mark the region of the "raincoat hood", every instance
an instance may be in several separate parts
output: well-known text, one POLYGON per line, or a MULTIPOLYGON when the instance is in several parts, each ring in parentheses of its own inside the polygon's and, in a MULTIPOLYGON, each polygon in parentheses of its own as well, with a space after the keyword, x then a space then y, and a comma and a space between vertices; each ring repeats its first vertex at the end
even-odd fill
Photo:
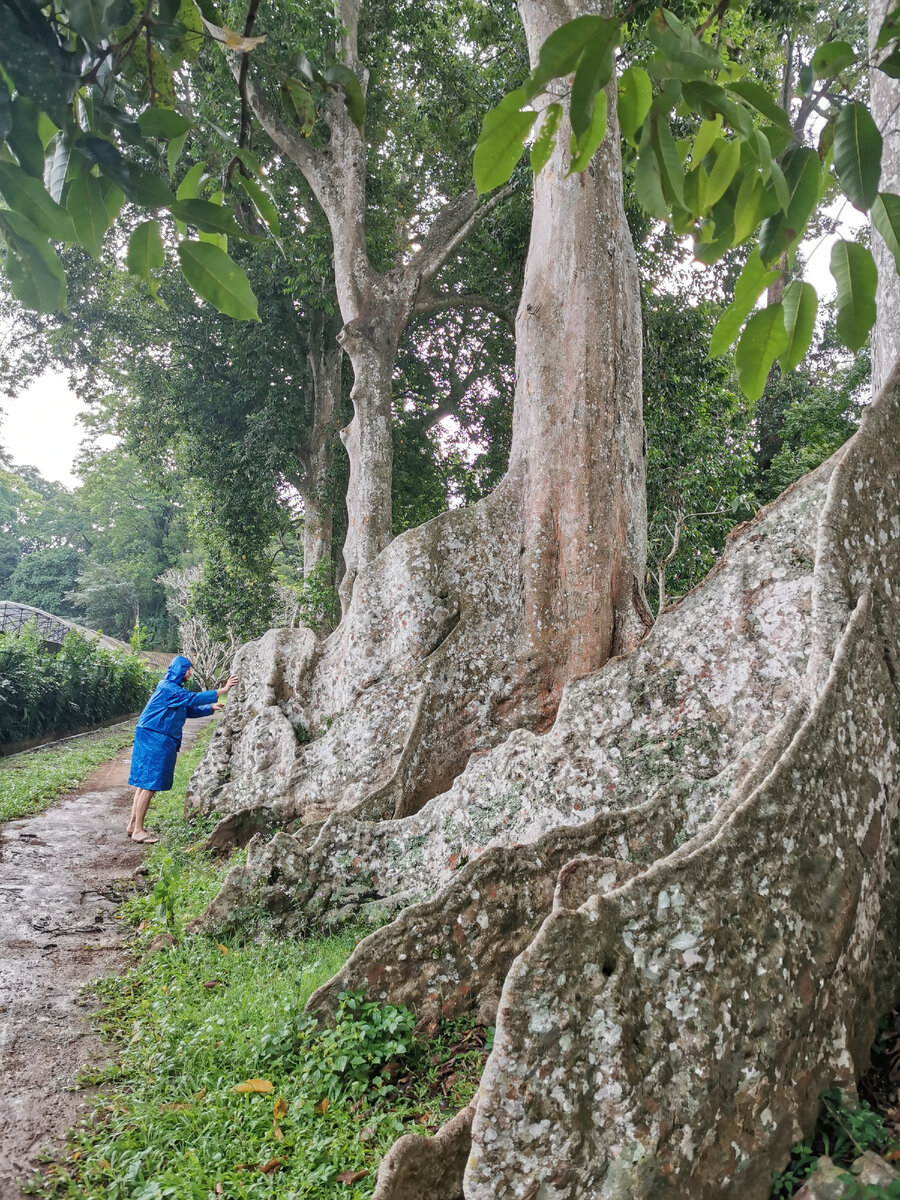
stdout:
POLYGON ((181 683, 188 669, 192 667, 191 661, 186 657, 182 655, 177 655, 168 667, 165 677, 165 681, 176 684, 181 683))

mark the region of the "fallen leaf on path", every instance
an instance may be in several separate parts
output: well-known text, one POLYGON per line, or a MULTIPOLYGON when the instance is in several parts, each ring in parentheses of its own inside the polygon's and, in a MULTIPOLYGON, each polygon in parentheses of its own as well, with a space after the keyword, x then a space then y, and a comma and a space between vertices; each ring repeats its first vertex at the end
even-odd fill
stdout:
POLYGON ((179 1111, 190 1110, 192 1106, 187 1102, 172 1102, 168 1103, 165 1103, 159 1106, 159 1111, 179 1111))
POLYGON ((205 988, 210 989, 220 985, 222 981, 215 978, 204 982, 202 985, 205 988))
POLYGON ((207 1089, 205 1087, 196 1093, 195 1098, 196 1101, 199 1101, 203 1099, 207 1093, 207 1089))
POLYGON ((230 952, 228 947, 223 944, 217 944, 217 948, 224 954, 228 954, 230 952))
POLYGON ((276 1101, 273 1107, 273 1118, 277 1121, 284 1117, 288 1111, 288 1103, 280 1096, 276 1101))
POLYGON ((314 1106, 315 1111, 321 1114, 325 1114, 330 1106, 330 1100, 326 1097, 314 1106))
POLYGON ((274 1137, 278 1140, 283 1140, 284 1134, 280 1127, 276 1125, 273 1125, 273 1133, 274 1137))
POLYGON ((338 1182, 350 1185, 355 1183, 368 1176, 369 1170, 361 1170, 359 1171, 349 1171, 343 1172, 337 1175, 336 1180, 338 1182))
POLYGON ((277 1157, 273 1157, 265 1164, 259 1167, 260 1172, 266 1174, 270 1174, 281 1169, 285 1165, 285 1161, 277 1157))
POLYGON ((274 1086, 272 1082, 266 1079, 252 1078, 232 1087, 232 1092, 239 1093, 255 1093, 268 1094, 274 1092, 274 1086))

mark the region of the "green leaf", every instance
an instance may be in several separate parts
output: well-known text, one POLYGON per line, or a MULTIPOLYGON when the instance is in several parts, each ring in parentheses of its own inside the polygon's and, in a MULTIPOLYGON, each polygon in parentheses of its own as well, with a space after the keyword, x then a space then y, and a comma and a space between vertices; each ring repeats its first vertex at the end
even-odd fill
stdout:
POLYGON ((59 258, 44 233, 18 212, 0 210, 0 225, 7 244, 6 275, 14 295, 25 307, 39 312, 50 313, 66 308, 66 281, 59 258))
POLYGON ((109 225, 108 214, 99 180, 88 171, 83 171, 72 180, 69 186, 66 198, 66 207, 72 219, 78 243, 96 260, 99 256, 104 235, 109 225))
POLYGON ((281 97, 282 108, 288 118, 298 124, 307 136, 311 133, 316 121, 316 113, 314 97, 307 87, 297 79, 287 78, 282 82, 281 97))
POLYGON ((760 222, 767 213, 773 211, 777 203, 774 192, 768 191, 759 175, 749 172, 742 181, 735 204, 734 228, 735 234, 735 245, 739 245, 755 231, 760 222))
POLYGON ((857 57, 850 43, 842 40, 833 40, 825 43, 817 48, 814 54, 810 64, 814 78, 832 78, 856 61, 857 57))
POLYGON ((0 162, 0 193, 10 208, 22 213, 29 221, 52 239, 62 241, 75 241, 75 232, 71 219, 64 209, 52 199, 40 181, 25 173, 20 167, 8 162, 0 162))
POLYGON ((238 181, 252 201, 260 217, 277 239, 280 235, 280 223, 276 207, 264 190, 255 180, 239 175, 238 181))
POLYGON ((744 78, 726 85, 727 90, 747 101, 750 105, 776 125, 781 127, 790 133, 792 129, 790 117, 780 106, 764 87, 749 79, 744 78))
POLYGON ((100 182, 103 201, 107 215, 107 227, 111 226, 118 216, 124 203, 124 193, 111 179, 101 178, 100 182))
POLYGON ((674 204, 684 208, 684 174, 680 159, 668 121, 664 117, 657 123, 657 137, 656 146, 660 161, 664 183, 668 185, 668 191, 674 204))
POLYGON ((183 241, 178 248, 182 271, 188 283, 198 296, 208 301, 219 311, 238 320, 258 320, 257 302, 246 275, 229 256, 216 246, 194 241, 183 241))
POLYGON ((208 177, 205 164, 201 162, 191 167, 177 187, 176 196, 179 201, 198 197, 201 193, 203 183, 208 177))
POLYGON ((771 285, 778 277, 779 272, 767 268, 761 261, 758 251, 754 250, 747 259, 736 284, 734 299, 718 321, 710 342, 709 357, 717 357, 725 353, 737 336, 742 324, 755 305, 761 293, 771 285))
POLYGON ((125 186, 126 193, 133 202, 144 207, 152 208, 169 207, 175 199, 171 191, 160 176, 140 168, 133 164, 129 164, 126 175, 125 186))
POLYGON ((572 156, 569 166, 569 174, 577 173, 585 169, 605 136, 607 124, 607 100, 606 93, 601 91, 596 95, 591 123, 587 131, 577 141, 573 133, 571 140, 571 150, 572 156))
POLYGON ((584 47, 573 81, 570 97, 570 119, 573 131, 580 147, 582 138, 593 125, 594 111, 597 96, 611 79, 613 68, 613 41, 619 25, 614 19, 604 23, 584 47))
POLYGON ((741 144, 739 140, 735 139, 728 141, 720 139, 716 146, 717 155, 715 163, 710 171, 707 192, 707 202, 709 206, 714 205, 724 194, 728 188, 740 164, 741 150, 741 144))
POLYGON ((539 173, 549 160, 556 141, 556 136, 563 114, 563 107, 556 103, 550 103, 543 114, 543 118, 538 135, 532 147, 530 158, 532 170, 535 175, 539 173))
POLYGON ((900 78, 900 46, 878 64, 877 68, 885 74, 894 79, 900 78))
POLYGON ((703 121, 696 135, 691 151, 691 160, 695 167, 704 159, 721 135, 721 115, 713 119, 703 121))
POLYGON ((881 172, 882 138, 874 121, 867 108, 860 103, 849 103, 841 109, 834 123, 834 165, 843 191, 859 211, 867 212, 877 196, 881 172))
POLYGON ((810 346, 814 330, 818 300, 815 288, 809 283, 799 280, 793 280, 784 291, 782 302, 784 313, 784 323, 788 340, 787 347, 779 356, 780 365, 785 372, 793 370, 803 359, 810 346))
POLYGON ((158 221, 148 220, 138 225, 130 235, 126 257, 126 264, 128 271, 139 277, 152 289, 157 286, 151 272, 161 269, 165 258, 163 245, 158 221))
POLYGON ((780 303, 769 306, 754 314, 748 322, 741 336, 735 355, 735 363, 741 388, 748 399, 755 401, 762 395, 770 369, 775 360, 787 350, 788 338, 785 328, 783 307, 780 303))
MULTIPOLYGON (((74 53, 65 48, 55 37, 51 23, 42 12, 40 4, 10 3, 6 0, 0 6, 0 63, 18 92, 18 100, 46 113, 62 126, 67 118, 72 97, 80 81, 80 52, 74 53)), ((40 169, 32 173, 40 174, 40 169)))
POLYGON ((871 209, 871 215, 874 226, 883 239, 894 258, 898 273, 900 273, 900 196, 890 193, 879 193, 871 209))
MULTIPOLYGON (((784 212, 783 195, 779 196, 783 209, 764 221, 760 236, 760 252, 764 262, 770 263, 779 257, 801 238, 811 215, 819 200, 822 171, 817 153, 813 149, 800 147, 789 151, 784 160, 784 175, 788 191, 788 204, 784 212)), ((773 167, 773 185, 779 195, 779 183, 773 167)))
POLYGON ((641 67, 628 67, 621 75, 618 82, 618 103, 617 107, 620 132, 625 139, 635 145, 635 136, 648 115, 652 101, 652 85, 649 75, 641 67))
POLYGON ((875 48, 882 49, 900 35, 900 5, 895 4, 893 8, 884 19, 877 38, 875 48))
POLYGON ((11 129, 7 136, 8 145, 16 157, 21 168, 30 175, 39 179, 43 179, 45 155, 44 148, 37 131, 38 111, 30 101, 21 96, 16 96, 11 103, 11 129))
POLYGON ((48 193, 56 203, 60 203, 66 178, 72 147, 67 135, 59 130, 48 146, 44 166, 44 184, 48 193))
POLYGON ((333 64, 327 68, 324 74, 326 81, 330 84, 336 85, 343 91, 347 110, 351 120, 360 132, 362 132, 366 115, 366 101, 359 78, 348 68, 341 64, 333 64))
POLYGON ((659 7, 651 17, 647 25, 648 36, 664 57, 702 72, 721 69, 722 64, 721 58, 712 46, 699 40, 691 30, 670 12, 659 7))
POLYGON ((635 193, 639 202, 650 215, 666 221, 669 216, 669 207, 663 191, 660 170, 655 150, 648 140, 640 149, 634 166, 634 179, 635 193))
POLYGON ((506 182, 509 178, 522 153, 525 139, 537 118, 537 113, 532 111, 520 111, 520 106, 528 101, 523 88, 510 93, 493 109, 486 114, 474 155, 473 172, 478 191, 482 193, 490 191, 506 182))
POLYGON ((863 346, 874 323, 876 314, 875 294, 877 283, 877 268, 869 250, 858 243, 839 239, 832 247, 830 269, 837 285, 837 332, 844 344, 851 350, 858 350, 863 346))
POLYGON ((132 0, 66 0, 65 7, 71 26, 90 42, 99 43, 109 34, 127 23, 133 15, 134 7, 132 0))
POLYGON ((7 137, 12 129, 12 119, 11 94, 5 82, 0 77, 0 142, 4 141, 7 137))
POLYGON ((185 132, 184 134, 171 138, 167 148, 167 163, 170 179, 172 179, 179 160, 184 149, 189 133, 185 132))
POLYGON ((239 226, 230 210, 220 205, 201 199, 174 200, 168 207, 174 217, 188 225, 193 225, 205 232, 230 235, 245 240, 250 240, 250 236, 239 226))
POLYGON ((193 124, 189 119, 170 109, 159 107, 150 107, 140 114, 137 122, 144 136, 165 139, 177 138, 184 135, 192 128, 193 124))
POLYGON ((525 85, 526 98, 530 99, 539 94, 550 80, 566 76, 574 72, 585 47, 607 22, 602 16, 584 15, 565 23, 547 37, 540 48, 537 65, 525 85))

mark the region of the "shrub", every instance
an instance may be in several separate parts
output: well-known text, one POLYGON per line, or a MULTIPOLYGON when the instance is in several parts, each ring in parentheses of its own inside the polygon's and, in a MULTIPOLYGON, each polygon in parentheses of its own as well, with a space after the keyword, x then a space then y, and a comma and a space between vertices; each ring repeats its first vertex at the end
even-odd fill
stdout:
POLYGON ((61 648, 54 652, 41 639, 34 626, 26 627, 13 633, 0 634, 0 743, 65 732, 79 726, 89 726, 136 711, 143 707, 156 682, 136 654, 104 650, 95 640, 89 640, 73 631, 67 635, 61 648))

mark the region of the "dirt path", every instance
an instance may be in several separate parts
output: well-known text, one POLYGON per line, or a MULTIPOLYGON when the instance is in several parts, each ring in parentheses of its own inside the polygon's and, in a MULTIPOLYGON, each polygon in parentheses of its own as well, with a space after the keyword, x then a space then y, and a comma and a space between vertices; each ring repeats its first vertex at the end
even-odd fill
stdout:
MULTIPOLYGON (((133 791, 126 785, 131 752, 129 746, 41 815, 0 825, 0 1200, 21 1200, 17 1182, 34 1169, 33 1156, 51 1139, 63 1133, 90 1103, 90 1093, 69 1090, 84 1064, 99 1065, 109 1053, 92 1031, 80 991, 90 979, 122 971, 128 963, 123 943, 128 933, 114 917, 124 881, 140 866, 144 852, 124 834, 133 791)), ((210 719, 189 722, 183 733, 186 749, 210 719)))

